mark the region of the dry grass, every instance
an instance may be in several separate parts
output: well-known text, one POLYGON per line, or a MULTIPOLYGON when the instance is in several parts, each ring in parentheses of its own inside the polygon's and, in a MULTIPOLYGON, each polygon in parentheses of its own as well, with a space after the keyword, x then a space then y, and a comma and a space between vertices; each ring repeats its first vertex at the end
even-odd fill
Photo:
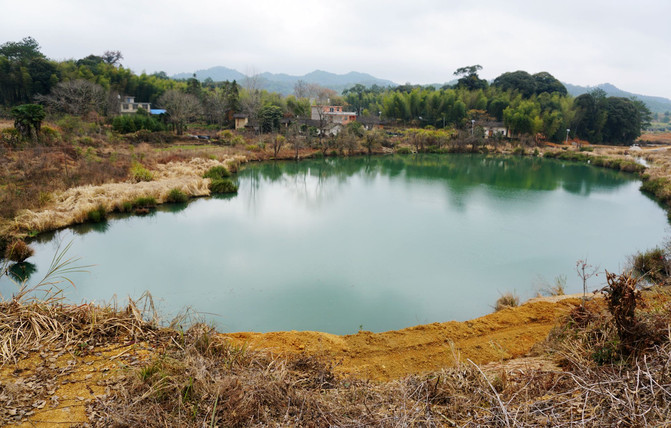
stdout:
POLYGON ((86 221, 90 211, 102 206, 108 212, 118 210, 124 202, 131 201, 141 197, 154 197, 159 204, 167 201, 172 190, 177 189, 190 197, 205 196, 210 194, 209 186, 209 180, 201 177, 205 171, 214 166, 227 165, 236 165, 241 162, 243 158, 235 157, 222 162, 215 160, 199 158, 192 159, 188 162, 178 163, 158 164, 152 172, 154 176, 153 181, 110 183, 95 186, 91 185, 76 187, 54 195, 50 205, 54 207, 37 211, 25 210, 16 216, 12 226, 15 231, 46 231, 86 221))
POLYGON ((506 308, 515 307, 519 306, 519 297, 511 292, 506 292, 501 295, 497 300, 494 307, 495 311, 499 311, 506 308))

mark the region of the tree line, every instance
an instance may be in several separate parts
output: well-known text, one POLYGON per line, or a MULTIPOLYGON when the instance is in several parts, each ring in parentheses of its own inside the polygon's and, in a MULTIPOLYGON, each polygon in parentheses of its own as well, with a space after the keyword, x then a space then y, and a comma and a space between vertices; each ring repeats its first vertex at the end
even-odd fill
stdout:
MULTIPOLYGON (((564 85, 547 72, 532 74, 522 71, 503 73, 490 83, 479 77, 480 65, 463 67, 455 70, 456 84, 438 88, 407 84, 393 87, 355 85, 339 94, 330 89, 300 81, 295 86, 294 94, 286 97, 261 89, 258 77, 250 76, 243 82, 215 82, 210 79, 201 82, 194 77, 184 80, 172 80, 163 72, 137 75, 120 64, 124 56, 118 51, 110 51, 76 60, 54 61, 42 54, 38 43, 29 36, 18 42, 6 42, 0 46, 0 105, 7 109, 18 105, 38 103, 51 112, 84 116, 92 112, 113 118, 118 112, 120 98, 130 94, 138 100, 168 110, 167 121, 179 135, 189 122, 198 120, 224 128, 233 126, 233 114, 243 113, 261 123, 264 132, 276 131, 281 118, 309 118, 311 104, 343 105, 365 118, 376 119, 390 124, 427 128, 470 129, 474 124, 483 125, 488 122, 503 122, 514 138, 528 136, 557 142, 576 137, 592 143, 626 144, 636 139, 651 120, 651 113, 640 100, 607 96, 599 90, 574 98, 568 95, 564 85)), ((126 123, 118 129, 134 130, 138 127, 152 130, 159 129, 148 120, 125 119, 126 123)))

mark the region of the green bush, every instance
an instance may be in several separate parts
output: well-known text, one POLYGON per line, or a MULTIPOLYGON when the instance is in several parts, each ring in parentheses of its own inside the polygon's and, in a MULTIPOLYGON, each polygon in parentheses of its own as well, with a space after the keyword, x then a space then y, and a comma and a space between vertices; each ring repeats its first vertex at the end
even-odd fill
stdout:
POLYGON ((135 199, 132 203, 132 207, 135 208, 152 208, 156 206, 157 204, 156 198, 152 196, 142 196, 144 197, 139 197, 135 199))
POLYGON ((153 181, 153 174, 147 169, 139 163, 135 162, 131 167, 131 171, 130 171, 132 179, 136 182, 147 181, 153 181))
POLYGON ((517 148, 516 146, 512 153, 515 155, 525 155, 525 151, 523 147, 519 146, 517 148))
POLYGON ((641 191, 652 195, 662 202, 667 202, 671 200, 671 183, 669 179, 665 177, 658 177, 660 178, 649 179, 649 177, 646 181, 645 177, 640 189, 641 191))
POLYGON ((213 180, 218 179, 228 178, 231 174, 227 168, 223 166, 214 166, 209 169, 203 176, 203 178, 208 178, 213 180))
POLYGON ((112 121, 112 129, 117 132, 123 134, 134 133, 141 130, 146 130, 150 132, 165 131, 166 129, 165 125, 156 119, 147 115, 134 114, 130 115, 124 115, 116 116, 112 121))
POLYGON ((167 202, 174 203, 184 203, 188 201, 188 196, 184 192, 179 189, 175 188, 174 188, 172 189, 171 189, 166 199, 167 202))
POLYGON ((211 193, 214 194, 237 193, 238 187, 232 180, 225 178, 217 178, 219 179, 214 179, 210 182, 209 187, 211 193))
POLYGON ((107 213, 104 207, 100 203, 95 209, 91 210, 87 213, 87 217, 88 221, 96 223, 104 221, 107 217, 107 213))
POLYGON ((404 146, 402 147, 398 147, 396 150, 396 154, 406 155, 407 154, 411 154, 412 152, 411 148, 404 146))

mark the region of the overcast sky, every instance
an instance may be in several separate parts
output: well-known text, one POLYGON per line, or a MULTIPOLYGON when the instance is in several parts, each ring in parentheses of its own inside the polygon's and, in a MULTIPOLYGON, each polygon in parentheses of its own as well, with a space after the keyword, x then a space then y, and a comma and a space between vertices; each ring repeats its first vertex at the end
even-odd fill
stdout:
POLYGON ((376 1, 264 0, 260 1, 168 0, 155 1, 143 0, 0 0, 0 44, 31 36, 39 42, 45 55, 53 59, 76 59, 110 50, 120 50, 124 56, 123 65, 138 73, 164 71, 169 75, 222 65, 245 73, 265 71, 301 75, 317 69, 338 73, 360 71, 399 83, 442 83, 453 79, 452 73, 459 67, 476 64, 483 65, 480 77, 492 79, 507 71, 524 70, 532 73, 547 71, 563 82, 591 86, 607 82, 630 92, 671 98, 671 0, 563 0, 559 1, 507 0, 454 1, 450 0, 376 1))

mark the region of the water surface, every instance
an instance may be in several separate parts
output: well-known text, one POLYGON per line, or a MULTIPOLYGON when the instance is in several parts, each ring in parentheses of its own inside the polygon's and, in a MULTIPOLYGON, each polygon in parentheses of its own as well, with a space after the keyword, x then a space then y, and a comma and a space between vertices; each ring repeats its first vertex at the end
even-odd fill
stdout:
MULTIPOLYGON (((665 211, 638 191, 640 182, 630 175, 579 164, 530 158, 471 155, 425 155, 321 160, 248 165, 239 175, 240 192, 236 197, 199 199, 187 205, 167 206, 149 216, 113 219, 104 224, 84 225, 44 236, 32 244, 37 254, 30 260, 35 271, 29 281, 39 280, 59 243, 73 241, 70 256, 81 257, 80 264, 93 264, 88 273, 71 275, 77 287, 65 289, 68 300, 108 302, 116 295, 122 303, 149 290, 167 319, 188 305, 224 331, 316 330, 342 334, 359 330, 384 331, 423 323, 470 319, 488 313, 501 292, 514 291, 524 300, 536 294, 543 278, 550 283, 556 275, 567 275, 567 292, 582 291, 574 266, 581 258, 614 272, 623 267, 629 254, 661 244, 666 227, 665 211)), ((3 297, 11 296, 12 286, 5 280, 0 286, 3 297)), ((590 281, 591 290, 601 286, 603 275, 590 281)))

